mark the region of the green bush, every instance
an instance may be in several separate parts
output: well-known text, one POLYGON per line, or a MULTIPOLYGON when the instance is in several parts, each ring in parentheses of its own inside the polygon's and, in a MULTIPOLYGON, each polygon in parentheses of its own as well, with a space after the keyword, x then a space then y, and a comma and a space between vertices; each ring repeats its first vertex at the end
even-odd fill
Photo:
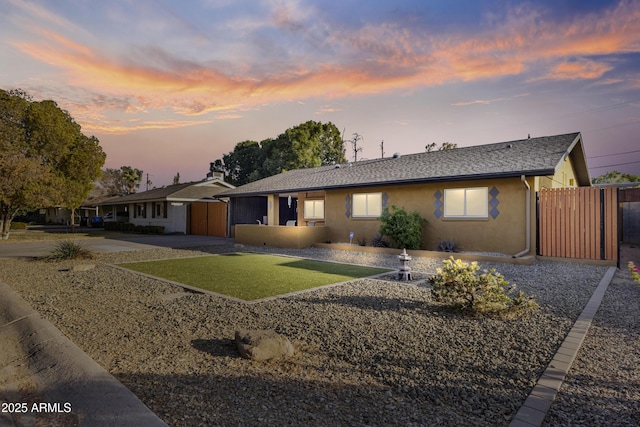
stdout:
POLYGON ((443 261, 444 267, 437 270, 437 274, 429 279, 432 289, 432 294, 435 300, 446 304, 458 310, 473 314, 501 314, 520 313, 538 307, 533 298, 527 297, 521 290, 513 297, 509 296, 515 292, 515 286, 510 286, 501 274, 492 269, 478 274, 479 267, 476 262, 469 263, 451 258, 443 261))
POLYGON ((427 222, 416 210, 411 213, 407 213, 404 208, 399 208, 392 206, 394 212, 390 214, 387 208, 379 219, 382 223, 379 230, 380 235, 388 237, 391 241, 392 247, 402 249, 402 248, 411 249, 420 249, 422 242, 423 227, 427 222))
POLYGON ((53 250, 49 254, 46 258, 51 260, 74 259, 89 259, 93 257, 92 253, 87 249, 81 245, 73 241, 69 240, 63 240, 56 243, 53 250))
POLYGON ((11 230, 23 230, 27 229, 27 224, 23 222, 11 222, 10 227, 11 230))

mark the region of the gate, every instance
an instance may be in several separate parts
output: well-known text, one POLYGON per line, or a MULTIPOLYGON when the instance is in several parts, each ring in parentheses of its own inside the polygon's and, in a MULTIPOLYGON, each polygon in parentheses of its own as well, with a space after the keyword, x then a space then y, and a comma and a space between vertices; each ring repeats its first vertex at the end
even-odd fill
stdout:
POLYGON ((635 245, 640 245, 640 188, 625 188, 620 190, 619 202, 622 213, 622 222, 621 226, 622 230, 622 242, 635 245))
POLYGON ((576 188, 542 189, 538 194, 538 251, 541 256, 618 261, 618 193, 616 188, 610 187, 605 188, 585 187, 576 188))
POLYGON ((223 202, 195 202, 191 204, 191 234, 196 235, 204 235, 220 237, 226 237, 227 219, 227 204, 223 202))

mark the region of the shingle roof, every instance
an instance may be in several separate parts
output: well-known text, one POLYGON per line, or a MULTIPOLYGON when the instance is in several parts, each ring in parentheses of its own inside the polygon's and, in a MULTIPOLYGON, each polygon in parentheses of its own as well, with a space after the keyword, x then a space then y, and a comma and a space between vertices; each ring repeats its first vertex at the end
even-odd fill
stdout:
MULTIPOLYGON (((396 157, 362 161, 347 165, 333 166, 323 166, 315 168, 293 170, 247 184, 220 194, 226 196, 253 195, 271 193, 280 193, 337 188, 436 181, 445 181, 518 176, 522 175, 541 176, 554 174, 563 160, 581 140, 580 132, 568 134, 497 143, 406 155, 396 157)), ((578 161, 578 167, 586 168, 586 163, 578 161)), ((580 145, 580 155, 584 160, 584 154, 580 145)), ((581 179, 586 175, 581 172, 581 179)))
POLYGON ((199 182, 193 182, 171 185, 138 193, 134 193, 123 196, 116 196, 102 201, 101 205, 105 205, 129 203, 157 200, 190 201, 210 198, 232 187, 230 184, 223 184, 219 181, 201 181, 199 182))

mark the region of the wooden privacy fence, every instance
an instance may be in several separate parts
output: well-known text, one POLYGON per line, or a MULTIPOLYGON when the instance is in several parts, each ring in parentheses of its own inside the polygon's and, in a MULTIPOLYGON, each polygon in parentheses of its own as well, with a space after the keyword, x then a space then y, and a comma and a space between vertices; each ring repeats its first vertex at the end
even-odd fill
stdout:
POLYGON ((227 204, 223 202, 195 202, 191 204, 190 222, 191 226, 191 234, 196 235, 201 235, 222 237, 226 237, 227 215, 227 204))
POLYGON ((538 195, 538 245, 539 255, 543 256, 600 260, 607 260, 618 261, 618 196, 617 189, 611 187, 605 188, 581 187, 578 188, 542 189, 538 195))

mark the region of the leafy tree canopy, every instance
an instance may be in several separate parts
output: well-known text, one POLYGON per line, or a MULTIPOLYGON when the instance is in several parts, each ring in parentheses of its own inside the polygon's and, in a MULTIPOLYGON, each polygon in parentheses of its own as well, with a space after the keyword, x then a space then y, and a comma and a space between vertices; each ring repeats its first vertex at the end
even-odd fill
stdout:
POLYGON ((628 182, 631 183, 640 182, 640 176, 631 174, 623 173, 616 170, 611 171, 592 179, 592 183, 596 184, 611 183, 624 183, 628 182))
POLYGON ((66 111, 61 110, 54 101, 48 100, 36 102, 26 93, 20 90, 7 91, 0 89, 0 231, 3 239, 8 238, 10 224, 17 213, 44 206, 60 206, 71 210, 74 219, 73 211, 81 205, 88 195, 93 183, 99 176, 106 157, 96 137, 83 135, 81 128, 66 111))
POLYGON ((254 141, 242 141, 235 146, 234 150, 213 162, 214 169, 224 172, 230 182, 235 185, 241 185, 283 172, 287 170, 306 168, 342 163, 346 163, 342 138, 337 127, 331 123, 324 124, 320 122, 309 121, 288 129, 277 137, 264 140, 260 142, 254 141))
POLYGON ((143 171, 139 169, 128 166, 122 166, 118 169, 112 168, 107 168, 102 171, 102 175, 100 180, 95 187, 97 187, 96 196, 109 196, 124 195, 134 193, 140 186, 143 175, 143 171))

